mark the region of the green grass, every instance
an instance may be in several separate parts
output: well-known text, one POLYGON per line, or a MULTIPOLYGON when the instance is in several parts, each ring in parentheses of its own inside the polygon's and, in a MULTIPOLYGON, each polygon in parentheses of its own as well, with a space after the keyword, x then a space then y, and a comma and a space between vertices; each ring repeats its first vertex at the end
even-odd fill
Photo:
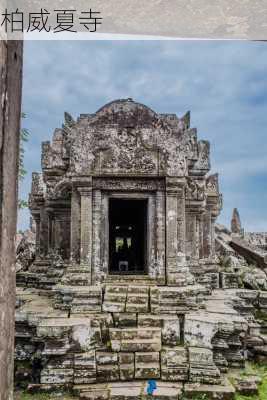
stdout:
POLYGON ((238 394, 235 395, 235 400, 267 400, 267 364, 248 363, 244 372, 241 373, 240 376, 242 379, 242 376, 256 375, 262 378, 262 382, 259 386, 259 393, 258 395, 250 396, 245 396, 238 394))
POLYGON ((45 393, 36 393, 32 394, 28 393, 25 391, 19 391, 15 392, 14 400, 54 400, 58 398, 58 399, 63 400, 78 400, 78 398, 77 397, 73 397, 69 395, 68 394, 64 395, 57 393, 49 393, 51 394, 45 393))
POLYGON ((47 394, 43 393, 30 394, 25 392, 21 392, 21 391, 19 392, 15 392, 15 400, 50 400, 51 398, 51 396, 47 394))
POLYGON ((255 318, 260 320, 267 321, 267 313, 263 311, 259 310, 256 310, 255 314, 255 318))

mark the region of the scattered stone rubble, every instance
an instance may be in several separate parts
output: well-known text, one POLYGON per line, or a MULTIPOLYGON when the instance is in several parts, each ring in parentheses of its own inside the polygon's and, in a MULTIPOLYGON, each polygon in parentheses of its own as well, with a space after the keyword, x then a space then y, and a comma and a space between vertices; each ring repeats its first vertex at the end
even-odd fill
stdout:
POLYGON ((189 128, 189 114, 180 119, 172 115, 157 114, 145 107, 129 99, 116 101, 105 106, 94 115, 82 115, 77 123, 67 114, 62 130, 56 130, 52 145, 46 142, 43 146, 43 175, 33 175, 33 188, 30 197, 30 207, 36 222, 36 250, 32 248, 31 232, 23 236, 18 247, 15 374, 16 385, 34 390, 60 391, 70 389, 81 398, 94 400, 150 398, 147 392, 149 380, 157 382, 153 395, 156 399, 179 399, 205 393, 212 399, 233 399, 235 390, 245 393, 255 392, 256 380, 247 381, 235 380, 234 387, 226 377, 231 368, 243 369, 247 359, 262 361, 267 358, 267 304, 266 255, 263 249, 247 241, 239 219, 235 219, 234 232, 214 223, 222 205, 217 175, 206 176, 209 169, 209 147, 207 142, 197 142, 196 131, 189 128), (141 273, 109 273, 107 261, 107 192, 111 195, 147 197, 149 211, 147 269, 141 273), (120 162, 117 161, 118 149, 122 149, 120 162))

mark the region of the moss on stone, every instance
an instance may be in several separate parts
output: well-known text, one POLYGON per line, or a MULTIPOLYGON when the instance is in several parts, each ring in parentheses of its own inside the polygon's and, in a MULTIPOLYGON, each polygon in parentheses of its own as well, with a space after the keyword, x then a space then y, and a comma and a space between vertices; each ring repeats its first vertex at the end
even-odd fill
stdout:
POLYGON ((259 394, 257 395, 250 396, 246 396, 238 394, 235 395, 235 400, 267 400, 267 364, 248 363, 245 370, 242 375, 247 376, 251 375, 255 375, 259 376, 262 380, 262 382, 259 386, 259 394))
POLYGON ((18 391, 16 392, 15 393, 14 400, 56 400, 57 398, 61 400, 78 400, 78 398, 76 397, 74 397, 68 394, 61 394, 61 395, 53 393, 40 393, 42 392, 31 394, 26 391, 18 391))
POLYGON ((257 310, 255 313, 255 318, 259 320, 267 321, 267 313, 261 310, 257 310))

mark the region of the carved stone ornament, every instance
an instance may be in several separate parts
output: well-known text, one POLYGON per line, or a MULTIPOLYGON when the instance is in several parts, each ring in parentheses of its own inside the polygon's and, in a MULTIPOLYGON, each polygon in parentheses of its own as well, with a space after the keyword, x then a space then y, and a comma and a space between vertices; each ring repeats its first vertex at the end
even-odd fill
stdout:
POLYGON ((199 181, 195 179, 189 178, 187 178, 186 194, 186 198, 190 200, 196 200, 203 201, 205 198, 205 188, 204 183, 203 181, 199 181))

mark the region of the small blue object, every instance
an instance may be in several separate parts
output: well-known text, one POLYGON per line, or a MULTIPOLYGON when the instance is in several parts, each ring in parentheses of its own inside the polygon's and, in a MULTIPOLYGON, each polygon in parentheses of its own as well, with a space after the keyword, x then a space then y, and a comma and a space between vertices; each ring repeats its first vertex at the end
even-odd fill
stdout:
POLYGON ((148 381, 147 394, 149 395, 153 395, 154 390, 156 390, 157 389, 157 385, 155 380, 150 380, 148 381))

